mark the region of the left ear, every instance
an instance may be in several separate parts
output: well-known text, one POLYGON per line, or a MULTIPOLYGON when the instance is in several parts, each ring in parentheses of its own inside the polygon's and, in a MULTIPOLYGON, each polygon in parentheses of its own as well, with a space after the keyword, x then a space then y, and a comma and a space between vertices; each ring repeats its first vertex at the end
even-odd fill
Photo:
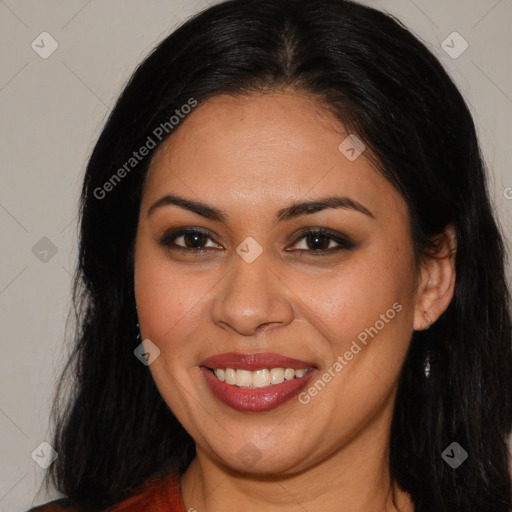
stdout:
POLYGON ((421 266, 414 319, 414 330, 418 331, 427 329, 436 321, 447 308, 453 298, 456 274, 455 269, 455 257, 457 246, 457 240, 455 228, 449 224, 443 233, 434 238, 436 249, 435 254, 426 256, 421 266))

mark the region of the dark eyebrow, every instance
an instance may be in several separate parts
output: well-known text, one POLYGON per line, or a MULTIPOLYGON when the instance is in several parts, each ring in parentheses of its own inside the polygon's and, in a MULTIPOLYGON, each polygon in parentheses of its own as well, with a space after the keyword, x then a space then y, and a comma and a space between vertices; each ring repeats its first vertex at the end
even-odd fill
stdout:
MULTIPOLYGON (((274 224, 306 214, 312 214, 330 208, 335 208, 350 209, 364 214, 374 219, 374 215, 362 204, 347 197, 330 196, 323 198, 300 202, 296 202, 278 211, 274 220, 274 224)), ((175 205, 181 207, 213 221, 222 222, 226 222, 229 216, 222 210, 204 203, 184 198, 180 196, 168 194, 156 201, 149 209, 147 215, 148 217, 158 208, 170 205, 175 205)))

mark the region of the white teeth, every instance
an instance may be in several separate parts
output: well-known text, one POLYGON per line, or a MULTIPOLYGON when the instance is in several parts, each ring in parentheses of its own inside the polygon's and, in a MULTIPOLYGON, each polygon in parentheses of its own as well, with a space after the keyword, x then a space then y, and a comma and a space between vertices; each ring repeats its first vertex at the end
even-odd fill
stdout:
POLYGON ((236 385, 240 387, 249 387, 252 383, 252 372, 245 370, 236 370, 235 381, 236 385))
POLYGON ((270 379, 272 384, 279 384, 283 382, 284 380, 284 372, 283 368, 272 368, 270 371, 270 379))
POLYGON ((270 384, 270 373, 268 369, 261 369, 263 370, 258 370, 254 372, 248 372, 252 374, 252 385, 257 388, 269 386, 270 384))
POLYGON ((290 380, 303 377, 309 369, 278 368, 264 369, 253 371, 229 368, 224 369, 220 368, 215 368, 214 373, 220 381, 224 381, 228 384, 246 388, 261 388, 282 383, 286 380, 290 380))
POLYGON ((230 368, 226 368, 225 372, 225 381, 226 383, 234 385, 236 382, 236 372, 235 370, 230 368))
POLYGON ((285 380, 290 380, 294 378, 295 374, 295 370, 291 368, 287 368, 284 372, 284 376, 285 380))

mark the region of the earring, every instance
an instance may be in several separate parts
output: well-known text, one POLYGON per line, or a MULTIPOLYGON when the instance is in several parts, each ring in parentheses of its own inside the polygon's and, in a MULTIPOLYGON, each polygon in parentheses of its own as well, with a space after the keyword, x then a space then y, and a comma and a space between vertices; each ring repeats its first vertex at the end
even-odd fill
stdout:
POLYGON ((424 367, 424 374, 427 379, 430 377, 431 370, 430 359, 430 353, 427 353, 425 360, 424 367))
POLYGON ((136 340, 140 342, 141 338, 140 327, 138 320, 138 309, 136 304, 135 306, 136 311, 135 315, 137 319, 136 327, 137 329, 137 335, 136 340))
POLYGON ((429 316, 427 311, 425 311, 424 314, 425 319, 426 319, 429 324, 429 327, 428 325, 427 329, 430 328, 430 327, 433 323, 429 316))

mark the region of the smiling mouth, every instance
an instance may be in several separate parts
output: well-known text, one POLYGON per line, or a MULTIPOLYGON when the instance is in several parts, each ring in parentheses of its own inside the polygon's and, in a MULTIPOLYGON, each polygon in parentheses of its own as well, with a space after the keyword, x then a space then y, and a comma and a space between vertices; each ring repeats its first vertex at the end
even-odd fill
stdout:
POLYGON ((318 371, 316 364, 312 361, 299 360, 276 353, 243 353, 232 352, 213 355, 200 362, 199 367, 205 379, 205 383, 210 391, 218 400, 231 408, 241 412, 264 412, 273 410, 289 401, 300 392, 315 375, 318 371))
POLYGON ((208 368, 217 378, 220 381, 232 386, 252 389, 259 388, 265 388, 275 386, 287 381, 303 377, 312 369, 311 367, 303 369, 285 368, 280 367, 276 368, 266 368, 253 371, 242 369, 237 369, 236 368, 208 368))

